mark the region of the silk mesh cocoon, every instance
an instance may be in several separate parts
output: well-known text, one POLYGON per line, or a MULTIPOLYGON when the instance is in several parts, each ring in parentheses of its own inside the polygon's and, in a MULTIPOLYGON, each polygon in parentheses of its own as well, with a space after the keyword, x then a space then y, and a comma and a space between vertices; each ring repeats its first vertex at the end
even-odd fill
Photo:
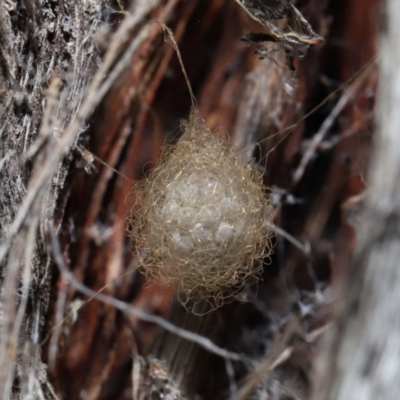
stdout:
POLYGON ((260 175, 249 166, 240 160, 231 146, 208 129, 196 109, 191 115, 189 122, 183 122, 183 135, 176 145, 164 148, 159 164, 145 180, 136 187, 137 195, 142 199, 141 207, 137 204, 133 207, 128 232, 133 237, 142 270, 147 277, 176 287, 181 303, 190 309, 201 300, 207 300, 216 308, 228 300, 237 297, 248 278, 260 275, 262 265, 254 261, 269 255, 271 247, 269 240, 271 233, 266 224, 268 202, 263 191, 260 175))

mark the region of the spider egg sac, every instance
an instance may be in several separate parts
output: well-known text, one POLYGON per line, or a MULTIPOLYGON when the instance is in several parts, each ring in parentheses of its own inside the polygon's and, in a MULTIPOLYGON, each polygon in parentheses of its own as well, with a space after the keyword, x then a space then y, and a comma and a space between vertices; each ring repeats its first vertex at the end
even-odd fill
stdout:
POLYGON ((165 149, 158 166, 136 189, 142 193, 142 207, 133 207, 128 233, 132 236, 142 270, 148 277, 173 286, 179 294, 180 301, 189 309, 202 300, 207 300, 216 308, 228 300, 237 297, 248 277, 260 275, 260 264, 254 261, 271 254, 270 238, 273 232, 267 226, 268 202, 263 189, 261 176, 239 158, 231 146, 208 129, 198 113, 193 110, 189 121, 183 123, 183 135, 176 145, 165 149))

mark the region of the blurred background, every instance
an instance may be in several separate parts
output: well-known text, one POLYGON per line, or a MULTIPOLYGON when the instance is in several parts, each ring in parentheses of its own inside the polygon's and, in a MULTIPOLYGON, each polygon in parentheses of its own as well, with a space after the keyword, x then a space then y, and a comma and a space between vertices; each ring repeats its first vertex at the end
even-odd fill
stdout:
MULTIPOLYGON (((288 38, 265 40, 261 33, 269 32, 233 0, 184 0, 52 2, 30 1, 5 2, 0 16, 2 84, 1 149, 1 254, 4 316, 0 349, 2 398, 115 399, 309 399, 317 374, 318 346, 337 312, 336 303, 355 248, 355 234, 367 184, 374 126, 374 109, 378 75, 376 61, 378 0, 300 0, 293 3, 322 41, 291 48, 288 38), (202 116, 214 134, 228 135, 242 157, 261 172, 272 203, 271 213, 276 230, 273 256, 264 264, 262 282, 246 285, 242 301, 235 301, 201 317, 186 312, 175 300, 174 290, 147 282, 137 268, 137 258, 125 233, 126 221, 135 198, 132 185, 156 166, 163 143, 175 143, 181 134, 180 121, 189 117, 191 101, 175 49, 159 25, 153 20, 171 27, 202 116), (240 360, 225 359, 177 335, 96 299, 89 299, 59 268, 61 263, 86 286, 212 340, 216 345, 242 356, 240 360)), ((288 1, 253 1, 251 6, 267 14, 271 9, 282 14, 267 20, 283 32, 307 32, 286 9, 288 1)))

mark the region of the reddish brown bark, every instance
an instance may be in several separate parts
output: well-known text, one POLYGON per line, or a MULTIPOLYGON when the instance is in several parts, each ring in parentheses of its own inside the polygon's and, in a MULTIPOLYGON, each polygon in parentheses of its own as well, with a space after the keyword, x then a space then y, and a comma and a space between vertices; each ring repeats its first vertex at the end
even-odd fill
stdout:
MULTIPOLYGON (((88 287, 133 305, 149 313, 168 318, 176 324, 205 335, 221 346, 252 359, 255 364, 233 363, 234 380, 242 390, 249 383, 255 400, 262 391, 269 392, 275 381, 288 390, 278 394, 307 399, 312 384, 311 373, 315 356, 315 338, 330 319, 330 284, 340 284, 353 251, 355 239, 349 219, 356 215, 358 196, 364 189, 371 146, 372 114, 377 77, 373 64, 360 76, 341 86, 376 55, 375 17, 378 7, 378 0, 353 0, 345 2, 306 0, 295 3, 316 32, 324 37, 324 42, 310 48, 306 57, 294 61, 295 73, 289 71, 282 50, 260 61, 254 54, 255 48, 239 39, 244 35, 262 29, 232 0, 198 1, 160 0, 148 18, 157 22, 151 24, 145 38, 88 120, 75 148, 68 156, 68 176, 62 186, 54 219, 65 265, 88 287), (263 171, 264 182, 273 194, 274 222, 278 228, 274 254, 270 264, 265 263, 263 281, 246 289, 246 294, 256 300, 248 303, 236 302, 201 318, 188 314, 175 303, 173 290, 146 282, 137 269, 137 262, 125 233, 127 216, 134 201, 133 184, 156 165, 161 146, 179 138, 180 119, 189 117, 191 101, 175 51, 159 24, 166 24, 173 30, 202 115, 210 128, 218 133, 228 133, 250 162, 263 171), (253 382, 254 372, 266 360, 272 362, 281 355, 277 349, 291 349, 288 357, 268 371, 268 379, 253 382), (315 136, 340 100, 345 102, 320 141, 315 143, 315 136), (295 175, 308 148, 314 149, 297 181, 295 175), (335 94, 309 116, 309 112, 335 90, 335 94), (90 153, 106 164, 91 159, 90 153), (355 95, 345 96, 352 87, 355 95), (281 131, 294 123, 290 131, 281 131)), ((132 399, 132 366, 138 355, 149 358, 149 354, 165 360, 170 376, 188 398, 222 399, 228 396, 230 388, 225 361, 160 328, 97 300, 91 300, 65 321, 59 332, 54 327, 59 306, 59 318, 68 315, 71 307, 87 299, 60 274, 53 263, 50 301, 43 330, 42 359, 49 364, 49 380, 59 398, 79 399, 132 399)), ((105 54, 110 47, 110 38, 127 16, 117 4, 110 4, 109 31, 96 42, 105 54)), ((130 31, 112 67, 117 65, 129 44, 137 38, 148 20, 143 20, 130 31)), ((50 232, 46 233, 43 247, 51 249, 50 232)))

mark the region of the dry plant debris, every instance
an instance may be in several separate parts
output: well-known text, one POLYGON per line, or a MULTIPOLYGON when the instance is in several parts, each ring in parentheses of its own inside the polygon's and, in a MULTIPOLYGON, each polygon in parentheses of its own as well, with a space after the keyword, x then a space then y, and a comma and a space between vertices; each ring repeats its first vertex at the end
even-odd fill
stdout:
POLYGON ((143 195, 142 207, 134 206, 128 230, 134 241, 143 271, 147 277, 175 287, 179 294, 179 301, 190 311, 200 300, 206 300, 215 308, 238 296, 245 282, 251 277, 258 277, 262 268, 258 260, 269 255, 271 251, 270 239, 272 231, 267 225, 268 201, 262 188, 261 177, 249 166, 241 161, 231 146, 208 129, 195 108, 188 122, 183 123, 184 134, 176 145, 165 148, 158 167, 135 189, 143 195))
POLYGON ((269 57, 271 53, 281 50, 285 50, 287 66, 294 71, 293 60, 297 57, 304 57, 310 45, 314 45, 323 41, 322 37, 315 33, 310 25, 297 8, 293 4, 291 0, 236 0, 236 3, 242 7, 250 17, 266 30, 267 32, 247 33, 241 39, 254 45, 256 49, 256 54, 261 58, 269 57))
POLYGON ((170 372, 164 362, 152 357, 147 358, 140 358, 137 363, 138 371, 135 371, 135 364, 133 369, 134 373, 133 375, 134 383, 133 385, 134 389, 134 398, 139 400, 154 399, 177 400, 184 400, 186 399, 181 392, 177 383, 172 380, 170 372), (139 372, 139 376, 135 376, 135 372, 139 372))
MULTIPOLYGON (((266 94, 273 92, 273 83, 283 87, 285 75, 267 59, 259 64, 243 46, 234 46, 243 29, 236 19, 242 10, 233 1, 191 2, 176 0, 138 0, 124 2, 126 13, 116 3, 93 0, 82 2, 59 2, 44 0, 37 2, 3 2, 0 6, 0 137, 0 223, 1 283, 0 398, 84 398, 99 399, 122 398, 130 387, 127 381, 133 348, 145 356, 143 347, 152 339, 152 323, 132 322, 133 329, 126 329, 126 318, 119 318, 116 310, 136 315, 130 305, 156 314, 139 317, 165 327, 172 337, 182 339, 177 347, 163 340, 157 360, 163 360, 167 374, 151 372, 155 389, 165 395, 171 382, 188 398, 195 399, 187 388, 207 399, 221 398, 225 376, 213 358, 181 357, 189 332, 179 328, 191 315, 172 312, 176 325, 162 319, 168 307, 154 296, 155 290, 142 287, 140 277, 124 279, 123 284, 108 286, 109 303, 102 297, 77 311, 74 325, 48 340, 43 340, 75 302, 81 300, 76 287, 58 273, 49 236, 56 228, 63 263, 77 275, 75 284, 84 281, 93 289, 84 296, 89 298, 127 266, 131 258, 125 250, 123 219, 127 210, 122 206, 131 184, 103 170, 86 176, 81 167, 89 171, 92 161, 85 148, 136 181, 148 154, 157 154, 159 142, 186 110, 181 103, 171 102, 167 94, 183 86, 171 74, 174 68, 148 18, 170 24, 186 59, 194 62, 188 68, 201 104, 205 105, 201 95, 218 92, 210 108, 229 132, 243 132, 244 143, 261 140, 302 116, 295 104, 304 104, 304 112, 329 89, 328 82, 340 82, 374 55, 375 22, 365 17, 371 14, 372 2, 338 4, 325 12, 328 2, 300 2, 305 14, 321 32, 333 21, 339 22, 328 36, 321 57, 308 57, 297 66, 299 84, 289 105, 281 106, 281 95, 272 105, 266 94), (107 241, 97 240, 91 234, 97 225, 114 233, 107 241), (149 106, 156 110, 159 126, 156 130, 145 118, 149 106), (338 54, 329 44, 331 39, 347 44, 338 54), (196 380, 190 375, 185 386, 179 377, 196 367, 196 380), (244 90, 249 72, 254 78, 254 90, 244 90), (156 377, 176 374, 163 384, 156 377), (146 107, 140 108, 137 97, 146 98, 146 107), (230 93, 235 93, 234 102, 224 102, 230 93), (139 40, 143 47, 125 49, 139 40), (209 376, 216 378, 208 390, 209 376), (249 115, 244 124, 241 115, 249 115), (98 85, 89 86, 94 78, 98 85), (170 368, 167 353, 173 361, 170 368)), ((359 193, 364 183, 359 160, 368 159, 370 115, 374 80, 370 80, 336 124, 324 134, 324 140, 339 144, 326 151, 317 150, 298 184, 291 181, 302 143, 314 143, 312 127, 319 127, 325 114, 290 136, 268 159, 272 175, 266 174, 265 183, 301 200, 295 204, 283 199, 276 221, 282 229, 309 245, 311 252, 302 254, 283 239, 272 266, 289 280, 288 298, 310 284, 304 269, 309 265, 317 272, 318 284, 329 280, 324 271, 328 267, 338 275, 343 268, 334 261, 346 259, 354 244, 338 204, 359 193), (327 167, 320 168, 320 158, 327 167)), ((191 340, 204 349, 226 358, 229 352, 214 345, 206 334, 227 348, 261 361, 275 345, 276 332, 287 319, 288 311, 273 286, 267 270, 256 301, 251 304, 235 304, 208 315, 197 325, 184 325, 193 330, 191 340), (256 304, 275 318, 248 317, 256 304), (240 345, 232 349, 225 337, 237 327, 233 340, 240 345)), ((302 24, 296 29, 296 16, 284 10, 293 6, 287 1, 251 1, 242 1, 250 11, 264 6, 265 20, 254 33, 246 35, 261 57, 271 58, 271 53, 306 49, 309 42, 293 43, 305 37, 302 24), (271 30, 262 25, 275 24, 271 30)), ((268 376, 250 398, 306 398, 287 394, 291 382, 302 382, 309 389, 310 371, 298 363, 314 358, 313 349, 296 352, 268 376)), ((244 370, 238 366, 233 379, 257 372, 258 363, 244 370)), ((306 333, 319 315, 317 311, 302 319, 306 333)), ((277 141, 271 140, 260 147, 265 155, 277 141)), ((213 115, 203 108, 201 112, 211 120, 213 115)))

